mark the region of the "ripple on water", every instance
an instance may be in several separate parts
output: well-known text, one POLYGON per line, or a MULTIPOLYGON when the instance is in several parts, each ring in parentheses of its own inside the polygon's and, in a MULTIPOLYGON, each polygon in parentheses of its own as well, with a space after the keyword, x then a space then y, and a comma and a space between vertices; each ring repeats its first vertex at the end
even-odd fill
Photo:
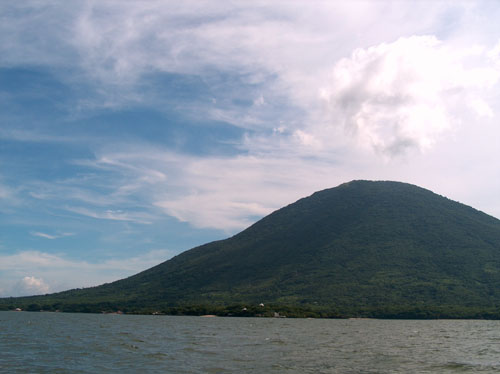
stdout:
POLYGON ((266 319, 177 317, 171 316, 127 316, 42 313, 18 313, 0 312, 0 369, 10 373, 98 373, 215 373, 326 373, 356 374, 363 373, 500 373, 500 321, 413 321, 266 319))

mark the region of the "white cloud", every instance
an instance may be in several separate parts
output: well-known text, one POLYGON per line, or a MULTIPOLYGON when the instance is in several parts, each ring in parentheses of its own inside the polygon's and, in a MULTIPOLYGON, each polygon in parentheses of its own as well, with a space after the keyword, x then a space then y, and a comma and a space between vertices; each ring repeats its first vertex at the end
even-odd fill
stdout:
POLYGON ((414 36, 409 38, 401 38, 392 43, 385 43, 368 48, 355 50, 350 58, 344 58, 335 65, 329 87, 322 89, 322 97, 327 101, 332 123, 344 126, 346 130, 357 137, 362 145, 371 147, 380 152, 391 155, 403 153, 409 148, 428 149, 444 131, 451 129, 455 123, 455 118, 461 114, 464 106, 470 102, 478 115, 493 116, 492 110, 480 96, 481 90, 489 88, 498 82, 500 70, 483 63, 466 68, 466 60, 484 56, 482 49, 462 50, 451 49, 433 36, 414 36))
MULTIPOLYGON (((382 168, 367 150, 354 149, 352 141, 339 129, 342 125, 364 147, 391 156, 404 154, 410 149, 429 150, 438 142, 454 132, 456 126, 469 108, 478 116, 493 118, 496 112, 486 93, 498 82, 499 72, 492 59, 486 60, 487 48, 457 48, 432 36, 414 36, 355 50, 351 56, 338 60, 328 74, 324 68, 313 74, 313 79, 300 81, 310 98, 301 103, 305 107, 312 104, 306 117, 294 123, 270 121, 258 132, 246 136, 239 146, 243 154, 236 157, 204 156, 200 157, 175 154, 159 147, 133 144, 113 144, 113 150, 105 146, 99 151, 95 160, 80 160, 74 164, 94 169, 100 173, 56 185, 40 185, 36 193, 39 198, 65 198, 80 201, 81 205, 68 203, 67 210, 93 218, 150 224, 157 216, 158 210, 199 227, 209 227, 233 231, 246 227, 259 217, 318 189, 329 187, 353 178, 366 178, 368 173, 378 180, 377 171, 382 168), (139 200, 142 211, 127 211, 126 206, 133 206, 139 200), (101 188, 102 192, 84 188, 87 183, 101 188), (324 110, 319 110, 321 101, 326 103, 324 110), (318 101, 311 104, 313 97, 318 101)), ((269 106, 268 99, 258 96, 253 106, 269 106)), ((387 179, 398 179, 398 172, 393 172, 387 179)), ((300 90, 302 86, 291 86, 292 91, 300 90)))
POLYGON ((9 186, 1 181, 2 176, 0 173, 0 202, 2 205, 5 213, 7 213, 7 210, 10 210, 18 206, 22 203, 19 192, 20 188, 19 186, 9 186))
MULTIPOLYGON (((144 102, 140 79, 149 73, 162 72, 200 76, 213 92, 213 106, 199 110, 200 117, 220 119, 256 131, 242 140, 240 155, 235 157, 203 157, 177 155, 163 149, 145 146, 109 144, 99 150, 97 160, 83 161, 78 165, 96 169, 96 174, 54 184, 34 184, 33 197, 64 202, 73 212, 98 219, 145 223, 153 221, 159 210, 196 226, 237 230, 251 223, 255 218, 318 189, 329 187, 353 178, 398 179, 405 177, 423 185, 432 173, 421 165, 434 165, 441 156, 460 153, 452 145, 458 123, 470 118, 470 110, 482 120, 494 118, 499 105, 487 93, 498 80, 500 43, 488 51, 492 42, 487 35, 498 37, 495 22, 478 22, 485 14, 496 20, 494 7, 482 7, 487 3, 455 2, 291 2, 212 2, 186 1, 181 4, 159 1, 117 3, 112 0, 74 4, 21 2, 34 9, 27 17, 9 17, 0 26, 0 60, 6 67, 17 63, 80 68, 80 73, 64 79, 93 82, 97 97, 91 105, 106 107, 124 105, 129 101, 144 102), (411 149, 425 150, 428 154, 440 147, 434 163, 416 153, 414 164, 401 165, 398 160, 377 160, 372 153, 373 149, 385 155, 403 155, 411 149), (212 76, 218 73, 239 77, 242 85, 259 87, 249 93, 232 82, 222 82, 212 76), (231 104, 237 94, 245 94, 251 104, 247 110, 231 104), (355 149, 353 140, 338 129, 344 126, 363 147, 355 149), (138 213, 126 209, 137 204, 142 211, 138 213), (411 175, 411 165, 419 174, 411 175), (62 47, 63 53, 53 53, 62 47)), ((64 137, 40 137, 35 133, 0 130, 0 135, 26 141, 66 141, 64 137)), ((483 159, 477 156, 477 163, 487 164, 498 155, 493 152, 483 159)), ((481 143, 470 154, 479 155, 486 147, 481 143)), ((446 163, 432 176, 446 175, 446 163)), ((483 124, 474 119, 467 127, 479 127, 483 124)), ((495 139, 496 131, 489 130, 490 139, 495 139)))
POLYGON ((143 224, 150 224, 151 215, 143 213, 128 212, 121 210, 116 210, 108 209, 101 212, 97 212, 87 208, 83 207, 75 207, 67 206, 65 210, 75 213, 89 217, 99 219, 119 221, 126 221, 138 223, 143 224))
MULTIPOLYGON (((0 128, 0 139, 13 140, 22 142, 39 143, 76 143, 85 140, 81 137, 77 138, 70 136, 65 136, 49 134, 44 134, 37 130, 22 130, 15 128, 0 128)), ((84 139, 88 141, 90 139, 84 139)))
MULTIPOLYGON (((249 154, 235 157, 206 156, 202 157, 181 155, 156 148, 134 148, 123 144, 123 152, 106 153, 100 154, 97 160, 106 159, 110 174, 102 176, 119 190, 128 187, 114 182, 113 177, 122 180, 124 175, 133 185, 134 199, 139 199, 145 206, 149 204, 157 208, 155 215, 159 215, 160 211, 197 227, 207 227, 220 229, 232 233, 253 223, 257 217, 263 216, 282 206, 319 189, 333 186, 359 174, 356 168, 347 172, 339 169, 340 156, 330 154, 327 149, 323 156, 316 154, 315 162, 311 162, 310 144, 302 144, 304 140, 298 142, 294 134, 277 134, 282 140, 272 140, 272 145, 268 145, 269 137, 249 139, 249 154), (151 183, 145 176, 156 174, 164 176, 151 183), (275 141, 282 141, 282 150, 271 147, 275 141)), ((97 161, 95 166, 100 168, 101 162, 97 161)), ((350 157, 348 152, 341 157, 350 157)), ((109 195, 114 195, 115 191, 110 191, 109 195)), ((86 210, 80 212, 90 214, 86 210)))
POLYGON ((62 256, 38 251, 25 251, 7 255, 0 255, 0 288, 2 292, 0 296, 17 296, 60 291, 77 287, 90 287, 124 278, 156 265, 172 257, 173 252, 169 250, 151 250, 138 256, 130 258, 112 258, 99 262, 91 262, 68 259, 62 256))
POLYGON ((494 113, 490 105, 486 103, 483 99, 477 97, 471 100, 470 99, 469 105, 475 112, 479 117, 490 117, 490 118, 494 117, 494 113))
POLYGON ((52 240, 58 238, 57 236, 52 235, 39 232, 33 232, 29 233, 33 236, 36 236, 52 240))
POLYGON ((49 293, 50 287, 45 283, 43 279, 32 276, 26 276, 16 283, 13 290, 15 294, 19 296, 23 296, 43 294, 49 293))
MULTIPOLYGON (((460 5, 448 6, 432 3, 380 2, 376 4, 369 1, 343 2, 320 2, 294 1, 292 6, 289 1, 241 1, 229 3, 190 1, 176 3, 161 1, 129 1, 125 7, 119 2, 102 0, 81 2, 76 5, 54 1, 30 1, 0 4, 2 14, 11 15, 3 18, 0 27, 0 65, 11 66, 18 64, 60 66, 80 69, 84 73, 65 77, 70 83, 81 78, 96 85, 98 97, 93 104, 82 100, 81 105, 112 107, 132 101, 140 102, 144 99, 134 86, 143 75, 155 72, 201 75, 209 82, 211 73, 219 71, 237 75, 250 84, 265 84, 265 104, 272 102, 272 93, 291 95, 297 103, 309 102, 314 96, 314 85, 321 81, 324 69, 355 47, 378 43, 393 37, 395 32, 404 34, 421 32, 436 24, 447 8, 464 8, 460 5), (375 25, 371 19, 380 20, 375 25)), ((226 85, 216 93, 228 92, 226 85)), ((258 97, 255 104, 263 103, 258 97)))
POLYGON ((12 194, 12 193, 11 189, 7 187, 0 184, 0 199, 3 200, 7 200, 11 198, 12 194))
POLYGON ((487 57, 496 64, 498 65, 496 66, 500 66, 500 39, 495 46, 489 51, 487 53, 487 57))
POLYGON ((63 233, 55 235, 53 235, 41 232, 30 232, 30 235, 39 237, 47 239, 52 240, 75 235, 72 233, 63 233))
POLYGON ((294 137, 298 140, 300 144, 305 146, 310 147, 316 148, 321 146, 321 143, 316 139, 314 135, 311 134, 301 130, 296 130, 294 133, 294 137))
MULTIPOLYGON (((96 83, 96 105, 111 106, 146 100, 138 88, 141 78, 152 72, 200 75, 222 104, 193 111, 203 118, 207 115, 242 127, 257 128, 273 128, 277 110, 272 101, 281 98, 288 103, 287 110, 294 106, 301 108, 306 114, 295 120, 293 131, 311 134, 304 126, 310 114, 319 108, 317 91, 322 87, 332 101, 339 95, 345 102, 354 99, 355 84, 361 84, 356 103, 344 115, 363 141, 385 152, 396 153, 411 146, 428 148, 449 125, 452 115, 442 108, 448 94, 441 93, 452 80, 463 79, 454 87, 472 87, 476 81, 482 86, 491 78, 491 71, 480 69, 474 73, 468 68, 458 66, 464 61, 453 49, 457 46, 450 41, 450 48, 440 47, 434 37, 403 38, 394 43, 386 44, 402 35, 416 35, 446 27, 449 34, 469 34, 471 30, 462 30, 459 24, 443 24, 443 20, 451 16, 470 26, 482 11, 491 13, 491 7, 481 7, 481 3, 459 2, 452 3, 436 2, 323 2, 315 3, 294 1, 292 6, 286 1, 266 2, 242 1, 229 4, 224 3, 189 1, 177 4, 162 1, 128 2, 125 7, 112 1, 82 2, 78 6, 33 2, 8 6, 6 11, 19 12, 30 9, 29 15, 4 23, 6 39, 0 54, 9 66, 16 62, 40 64, 40 54, 53 65, 59 62, 51 60, 52 46, 56 45, 72 52, 64 55, 68 66, 81 68, 84 73, 80 78, 96 83), (235 108, 230 102, 242 90, 229 82, 222 82, 211 77, 215 71, 235 75, 250 84, 261 86, 250 110, 235 108), (335 66, 332 84, 325 88, 324 83, 333 64, 350 53, 359 47, 351 59, 344 59, 335 66), (391 114, 387 108, 396 104, 390 100, 408 100, 391 114), (337 73, 350 75, 353 80, 345 83, 337 73), (34 49, 32 53, 18 52, 20 44, 23 50, 34 49), (417 122, 430 122, 423 129, 417 122), (38 29, 44 29, 43 37, 38 34, 38 29), (33 40, 26 47, 25 39, 33 40)), ((487 102, 473 96, 478 115, 489 114, 487 102)), ((485 38, 481 30, 489 26, 474 23, 474 35, 481 41, 485 38)), ((498 47, 488 53, 490 60, 498 60, 498 47)))

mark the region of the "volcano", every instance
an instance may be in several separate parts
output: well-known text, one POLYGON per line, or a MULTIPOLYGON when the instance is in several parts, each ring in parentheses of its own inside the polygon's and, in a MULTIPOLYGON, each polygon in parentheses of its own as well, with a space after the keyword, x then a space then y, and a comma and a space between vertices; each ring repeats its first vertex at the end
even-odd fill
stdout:
POLYGON ((152 268, 125 279, 96 287, 67 291, 50 295, 1 299, 0 307, 6 309, 18 307, 49 310, 78 311, 124 310, 128 312, 148 312, 154 310, 164 313, 227 313, 229 307, 257 313, 259 307, 266 311, 270 304, 274 310, 302 311, 321 316, 415 317, 498 318, 500 303, 500 221, 491 216, 417 186, 399 182, 359 180, 346 183, 313 194, 274 212, 233 237, 196 247, 152 268))

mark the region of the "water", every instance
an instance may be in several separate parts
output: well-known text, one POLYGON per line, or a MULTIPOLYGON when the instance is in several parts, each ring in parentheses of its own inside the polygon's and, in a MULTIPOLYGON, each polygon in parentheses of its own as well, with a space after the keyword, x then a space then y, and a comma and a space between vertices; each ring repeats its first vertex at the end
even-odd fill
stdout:
POLYGON ((53 313, 0 312, 0 372, 11 373, 252 373, 260 374, 275 373, 494 373, 500 372, 500 321, 435 320, 431 321, 384 320, 330 320, 239 318, 215 318, 159 316, 97 315, 53 313))

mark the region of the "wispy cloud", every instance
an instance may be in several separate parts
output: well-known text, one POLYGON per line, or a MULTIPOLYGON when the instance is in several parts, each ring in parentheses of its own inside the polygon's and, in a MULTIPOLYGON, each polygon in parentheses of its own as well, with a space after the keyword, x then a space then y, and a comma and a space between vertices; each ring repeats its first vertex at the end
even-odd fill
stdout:
MULTIPOLYGON (((252 139, 251 142, 261 142, 245 155, 234 157, 206 156, 200 157, 178 154, 152 147, 135 148, 124 145, 124 151, 108 153, 104 151, 97 159, 104 160, 110 173, 103 177, 110 181, 110 185, 116 185, 116 191, 108 192, 112 196, 124 189, 135 191, 131 198, 140 200, 146 206, 156 207, 155 216, 161 212, 198 227, 210 227, 232 232, 248 226, 258 217, 265 215, 278 208, 318 189, 327 187, 340 183, 343 179, 355 176, 358 172, 354 170, 350 172, 341 171, 335 164, 341 162, 341 157, 326 151, 322 157, 317 156, 314 163, 309 159, 310 155, 307 149, 310 145, 301 145, 292 134, 278 141, 283 141, 283 150, 290 148, 284 154, 278 150, 271 151, 259 139, 252 139), (131 187, 112 182, 114 177, 121 180, 125 177, 132 183, 131 187)), ((147 217, 110 214, 97 214, 93 211, 69 208, 73 211, 98 218, 146 220, 147 217)), ((102 166, 103 161, 98 161, 96 165, 97 169, 102 166)))
POLYGON ((8 200, 12 198, 13 194, 12 190, 8 187, 4 185, 0 184, 0 200, 8 200))
POLYGON ((61 238, 76 235, 73 233, 64 233, 53 235, 41 232, 30 232, 30 235, 39 237, 51 240, 57 239, 61 238))
MULTIPOLYGON (((47 28, 46 36, 51 42, 73 52, 64 56, 67 66, 78 66, 85 81, 90 75, 95 85, 97 105, 109 106, 111 101, 125 105, 128 101, 143 102, 142 79, 152 72, 197 75, 202 76, 216 100, 217 105, 203 107, 199 117, 208 116, 250 129, 270 129, 277 126, 273 119, 286 120, 286 126, 302 140, 310 144, 319 144, 321 140, 309 126, 321 120, 317 113, 324 103, 319 96, 322 91, 335 120, 343 122, 367 143, 387 154, 396 154, 412 147, 428 147, 436 136, 449 129, 455 113, 442 109, 452 100, 450 90, 470 87, 474 78, 482 79, 492 71, 465 68, 471 56, 458 56, 454 40, 437 43, 440 36, 404 38, 394 43, 395 35, 418 35, 433 28, 439 31, 439 24, 448 13, 464 17, 464 22, 471 22, 466 16, 468 12, 481 10, 479 5, 459 2, 453 5, 406 2, 353 2, 322 2, 312 6, 306 2, 295 2, 292 8, 287 2, 259 3, 242 1, 231 5, 188 1, 176 6, 161 1, 129 2, 125 8, 111 1, 84 2, 78 6, 56 6, 50 2, 42 6, 36 2, 6 7, 12 12, 31 8, 31 14, 41 13, 48 17, 28 17, 5 24, 6 31, 15 28, 17 33, 4 33, 20 39, 32 36, 37 27, 28 25, 44 26, 48 19, 53 19, 68 33, 61 33, 52 26, 47 28), (252 104, 244 108, 234 104, 234 98, 240 95, 252 104), (457 82, 458 87, 450 87, 451 80, 457 80, 462 72, 469 78, 457 82), (284 113, 300 107, 301 112, 294 112, 295 120, 284 113), (227 81, 217 78, 219 74, 231 76, 227 81), (425 128, 415 122, 430 123, 425 128), (369 125, 352 124, 368 121, 369 125), (369 19, 380 20, 375 25, 369 19)), ((33 38, 35 42, 29 45, 38 64, 41 55, 51 56, 44 39, 33 38)), ((490 113, 487 102, 476 94, 472 102, 478 113, 490 113)), ((6 42, 4 56, 16 56, 17 46, 26 44, 6 42)), ((460 39, 464 32, 458 24, 448 33, 460 39)), ((489 56, 493 62, 496 56, 493 49, 489 56)))
MULTIPOLYGON (((314 97, 316 88, 330 64, 349 53, 353 47, 379 43, 393 37, 395 30, 404 35, 421 32, 436 24, 448 8, 441 4, 426 4, 399 2, 374 4, 370 2, 319 2, 312 5, 308 2, 295 1, 292 7, 285 1, 267 2, 241 1, 229 4, 212 2, 186 1, 176 4, 162 1, 128 2, 126 7, 112 1, 83 2, 79 5, 29 1, 21 3, 3 5, 3 14, 13 14, 3 19, 0 35, 0 63, 11 66, 19 63, 77 68, 82 75, 69 75, 64 78, 72 83, 77 78, 97 84, 97 101, 86 104, 113 107, 122 103, 143 101, 142 94, 136 89, 141 77, 153 71, 178 74, 201 75, 209 82, 214 78, 214 72, 223 72, 245 80, 248 86, 263 84, 266 97, 291 96, 297 105, 309 104, 314 97), (375 26, 371 19, 379 19, 375 26), (399 22, 404 17, 405 23, 399 22)), ((232 96, 223 93, 233 91, 228 84, 219 85, 216 78, 210 86, 220 104, 232 96)), ((226 111, 236 115, 229 107, 223 105, 217 112, 226 111)), ((457 12, 464 11, 462 4, 456 4, 457 12)))
MULTIPOLYGON (((12 37, 17 41, 30 35, 50 18, 68 32, 60 34, 51 25, 42 39, 35 39, 24 53, 18 50, 20 43, 5 42, 3 59, 31 63, 43 55, 42 63, 51 66, 62 63, 80 70, 81 75, 62 78, 73 82, 79 79, 94 82, 96 105, 120 107, 130 101, 142 103, 144 80, 151 72, 200 76, 209 89, 211 105, 202 107, 198 116, 220 120, 251 130, 234 148, 236 156, 211 156, 202 158, 174 153, 164 148, 145 145, 115 143, 96 146, 96 159, 73 161, 73 165, 93 169, 94 173, 55 183, 39 183, 30 193, 35 198, 62 202, 71 212, 97 219, 142 223, 153 222, 159 211, 201 227, 209 226, 231 230, 244 227, 260 216, 315 189, 333 185, 345 178, 361 175, 357 160, 366 156, 364 147, 386 156, 403 155, 414 149, 426 150, 453 131, 457 119, 464 114, 465 100, 477 115, 490 116, 496 112, 484 92, 498 80, 498 47, 469 48, 462 40, 464 33, 457 24, 441 40, 439 35, 404 37, 396 40, 395 35, 417 35, 431 29, 439 33, 441 19, 450 12, 467 18, 468 11, 478 6, 391 2, 319 3, 295 2, 293 8, 286 2, 265 3, 245 2, 226 4, 187 2, 176 6, 160 1, 128 3, 126 8, 113 2, 85 2, 77 6, 32 3, 7 7, 12 11, 28 8, 46 17, 26 17, 1 26, 6 30, 18 30, 12 37), (45 38, 64 49, 62 57, 51 57, 45 38)), ((4 136, 25 140, 66 141, 54 135, 44 137, 12 129, 3 131, 4 136)), ((363 172, 370 168, 372 160, 366 162, 363 172)))
POLYGON ((56 239, 59 237, 57 236, 51 235, 39 232, 32 232, 30 233, 32 236, 36 236, 51 240, 56 239))
POLYGON ((11 140, 22 142, 45 143, 78 143, 82 141, 82 137, 67 136, 50 134, 43 133, 37 130, 23 130, 12 128, 0 128, 0 139, 11 140))
POLYGON ((66 210, 89 217, 99 219, 119 221, 126 221, 138 223, 143 224, 149 224, 152 222, 146 219, 151 218, 150 215, 142 213, 127 212, 122 210, 113 210, 109 209, 104 211, 98 212, 88 209, 84 207, 75 207, 67 206, 66 210))

